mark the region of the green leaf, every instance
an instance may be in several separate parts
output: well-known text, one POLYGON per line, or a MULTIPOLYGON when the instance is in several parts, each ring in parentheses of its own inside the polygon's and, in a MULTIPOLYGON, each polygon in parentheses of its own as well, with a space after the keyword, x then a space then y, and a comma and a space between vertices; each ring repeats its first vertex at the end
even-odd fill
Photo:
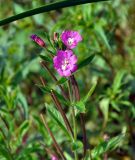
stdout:
POLYGON ((9 151, 6 147, 6 146, 0 144, 0 155, 1 155, 7 159, 8 160, 13 160, 13 158, 9 151))
POLYGON ((26 98, 20 91, 17 96, 17 101, 22 104, 20 105, 23 107, 24 111, 25 119, 28 119, 28 106, 26 98))
POLYGON ((110 102, 113 108, 119 112, 120 112, 120 108, 117 102, 113 100, 110 102))
MULTIPOLYGON (((33 144, 32 141, 30 145, 29 143, 29 145, 24 147, 24 148, 20 150, 19 154, 15 154, 15 158, 14 159, 18 160, 27 159, 28 158, 29 159, 28 157, 32 157, 30 155, 34 153, 40 153, 42 150, 39 144, 33 144)), ((33 159, 31 158, 30 158, 30 160, 33 159)))
POLYGON ((43 60, 52 64, 53 63, 51 58, 47 57, 49 56, 39 55, 42 60, 43 58, 43 60))
POLYGON ((83 143, 81 141, 77 140, 76 142, 75 140, 72 144, 72 150, 75 151, 79 150, 83 148, 83 143))
POLYGON ((131 107, 132 105, 132 103, 126 100, 121 100, 120 99, 119 104, 121 104, 125 106, 131 107))
POLYGON ((45 49, 50 53, 55 56, 57 54, 55 52, 57 51, 53 51, 47 48, 45 49))
POLYGON ((25 121, 24 121, 18 129, 19 129, 19 137, 21 141, 22 138, 28 130, 29 128, 29 121, 27 120, 25 121))
POLYGON ((24 10, 21 5, 16 4, 18 3, 13 3, 14 14, 19 14, 20 12, 24 12, 24 10))
POLYGON ((92 150, 92 156, 93 158, 97 158, 103 154, 109 151, 111 151, 115 149, 120 146, 122 141, 124 140, 125 134, 121 134, 119 135, 115 137, 114 137, 108 141, 102 142, 96 147, 92 150))
POLYGON ((121 83, 123 78, 125 74, 125 71, 121 70, 119 71, 117 72, 119 73, 117 73, 112 86, 113 92, 113 93, 117 93, 117 92, 121 86, 121 83))
POLYGON ((105 98, 101 100, 99 106, 100 104, 100 108, 103 114, 104 118, 104 122, 103 126, 105 127, 106 124, 108 120, 109 104, 110 102, 109 98, 105 98))
POLYGON ((92 55, 91 55, 82 61, 78 64, 78 69, 80 69, 88 65, 89 63, 90 65, 90 63, 93 59, 95 56, 93 53, 92 55))
POLYGON ((44 138, 45 139, 47 139, 47 141, 45 141, 45 144, 48 146, 50 146, 52 142, 52 140, 49 134, 48 135, 48 131, 44 128, 44 124, 42 122, 40 117, 35 115, 32 117, 34 118, 34 122, 37 122, 35 124, 37 127, 37 129, 41 134, 44 138))
POLYGON ((37 84, 36 85, 37 87, 41 89, 41 91, 43 91, 45 93, 50 93, 51 89, 52 90, 49 86, 45 86, 37 84))
POLYGON ((60 94, 55 90, 53 90, 53 91, 57 97, 58 97, 61 102, 62 100, 62 103, 66 105, 70 105, 70 102, 66 99, 60 94))
POLYGON ((64 152, 64 154, 67 160, 73 160, 73 159, 70 154, 69 154, 66 152, 64 152))
POLYGON ((73 105, 79 112, 84 113, 85 113, 86 110, 84 102, 81 100, 79 101, 74 103, 73 105))
MULTIPOLYGON (((54 46, 54 45, 51 40, 49 34, 45 32, 45 36, 47 39, 50 45, 54 50, 55 52, 56 48, 54 46)), ((47 51, 53 54, 54 56, 55 54, 53 52, 48 49, 47 50, 47 51)))
POLYGON ((96 30, 97 37, 99 37, 102 42, 104 42, 105 45, 110 52, 112 52, 111 46, 110 45, 108 41, 108 38, 107 38, 105 33, 102 27, 98 25, 95 26, 95 32, 96 30))
POLYGON ((53 119, 54 121, 63 131, 68 138, 72 141, 72 137, 71 136, 67 130, 65 126, 62 118, 60 114, 56 109, 52 107, 47 104, 45 104, 46 107, 48 112, 51 117, 52 121, 53 119))
POLYGON ((56 83, 58 85, 65 83, 68 79, 64 77, 60 78, 56 83))
POLYGON ((69 105, 71 103, 67 100, 65 100, 65 98, 55 90, 54 90, 48 86, 45 86, 37 84, 35 85, 38 86, 41 90, 42 91, 45 93, 49 93, 50 94, 52 90, 55 94, 65 105, 69 105))
POLYGON ((83 99, 83 102, 86 103, 93 93, 96 87, 97 83, 93 84, 93 85, 87 94, 83 99))

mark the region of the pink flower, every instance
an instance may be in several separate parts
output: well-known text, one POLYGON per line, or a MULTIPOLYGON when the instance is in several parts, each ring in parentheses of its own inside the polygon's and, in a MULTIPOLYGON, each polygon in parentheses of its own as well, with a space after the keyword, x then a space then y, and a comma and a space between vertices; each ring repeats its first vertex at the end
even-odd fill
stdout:
POLYGON ((29 37, 40 46, 43 47, 45 47, 45 43, 41 38, 34 34, 29 37))
POLYGON ((77 46, 78 42, 82 41, 82 38, 80 34, 76 31, 67 31, 69 30, 65 31, 61 34, 61 39, 62 41, 67 47, 69 49, 75 48, 77 46))
POLYGON ((73 54, 74 53, 70 50, 68 50, 62 51, 64 50, 59 50, 58 49, 57 54, 53 59, 54 67, 56 69, 60 76, 68 77, 74 72, 77 70, 77 63, 76 65, 78 58, 77 60, 77 56, 73 54))
POLYGON ((52 155, 51 158, 51 160, 58 160, 58 158, 54 155, 52 155))

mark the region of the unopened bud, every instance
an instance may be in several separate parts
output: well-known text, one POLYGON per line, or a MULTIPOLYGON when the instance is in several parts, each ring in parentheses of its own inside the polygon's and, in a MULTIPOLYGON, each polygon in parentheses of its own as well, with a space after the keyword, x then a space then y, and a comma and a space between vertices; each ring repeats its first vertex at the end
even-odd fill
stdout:
POLYGON ((54 34, 53 38, 54 42, 58 41, 58 33, 56 32, 54 32, 54 34))
POLYGON ((29 37, 40 46, 43 47, 45 47, 45 43, 41 38, 34 34, 29 37))

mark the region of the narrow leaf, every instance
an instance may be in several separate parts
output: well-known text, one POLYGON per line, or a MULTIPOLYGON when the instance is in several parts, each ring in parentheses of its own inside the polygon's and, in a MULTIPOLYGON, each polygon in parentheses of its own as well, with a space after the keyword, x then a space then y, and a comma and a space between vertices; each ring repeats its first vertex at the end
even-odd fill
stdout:
POLYGON ((105 44, 106 48, 111 52, 112 50, 108 41, 108 39, 103 29, 103 28, 98 25, 96 25, 95 28, 96 34, 97 32, 97 37, 99 37, 101 41, 105 44))
POLYGON ((19 135, 21 139, 28 130, 29 128, 29 121, 27 120, 23 122, 19 128, 19 135))
POLYGON ((20 92, 19 92, 17 96, 17 99, 19 103, 21 103, 22 108, 23 106, 24 111, 25 119, 28 119, 28 104, 25 96, 20 92))
POLYGON ((48 57, 43 55, 39 55, 42 60, 43 58, 43 60, 52 64, 52 59, 48 57))
POLYGON ((83 143, 81 141, 77 140, 78 141, 74 141, 72 145, 72 150, 75 151, 76 151, 83 148, 83 143))
POLYGON ((85 113, 86 110, 84 102, 81 100, 79 101, 74 103, 74 105, 73 105, 79 112, 84 113, 85 113))
POLYGON ((48 112, 51 117, 51 119, 53 119, 56 124, 60 127, 68 138, 72 141, 72 137, 71 136, 64 125, 63 119, 62 118, 59 112, 54 108, 53 108, 50 106, 46 104, 46 107, 48 112))
POLYGON ((97 83, 93 84, 93 85, 87 94, 83 99, 83 102, 86 103, 93 93, 96 87, 97 83))
POLYGON ((59 85, 65 83, 68 79, 64 77, 63 77, 59 79, 56 84, 59 85))
POLYGON ((107 98, 105 98, 101 100, 100 103, 100 108, 103 114, 104 118, 104 122, 103 126, 104 128, 108 120, 108 118, 109 106, 110 100, 107 98))
POLYGON ((0 144, 0 155, 1 155, 7 159, 8 160, 13 160, 12 156, 9 151, 5 146, 0 144))
POLYGON ((37 87, 41 89, 41 91, 43 91, 45 93, 50 93, 51 89, 51 88, 47 86, 43 86, 38 84, 36 84, 37 87))
MULTIPOLYGON (((47 39, 51 47, 55 50, 56 50, 50 38, 49 34, 45 32, 45 36, 47 39)), ((55 55, 52 51, 50 52, 51 51, 47 49, 48 51, 54 55, 55 55)))
POLYGON ((88 65, 89 63, 90 65, 90 63, 93 59, 95 56, 93 53, 92 55, 91 55, 87 58, 82 61, 78 64, 78 69, 80 69, 88 65))
POLYGON ((102 157, 100 156, 106 152, 111 151, 115 149, 120 146, 121 142, 124 140, 125 134, 121 134, 113 138, 108 141, 102 142, 96 147, 92 150, 92 157, 95 158, 102 157))
POLYGON ((65 101, 65 98, 55 90, 53 90, 53 91, 60 101, 62 101, 62 103, 66 105, 70 105, 70 102, 66 99, 65 101))
POLYGON ((113 88, 113 92, 116 93, 120 87, 121 85, 122 80, 125 74, 125 71, 121 70, 117 73, 112 86, 113 88))

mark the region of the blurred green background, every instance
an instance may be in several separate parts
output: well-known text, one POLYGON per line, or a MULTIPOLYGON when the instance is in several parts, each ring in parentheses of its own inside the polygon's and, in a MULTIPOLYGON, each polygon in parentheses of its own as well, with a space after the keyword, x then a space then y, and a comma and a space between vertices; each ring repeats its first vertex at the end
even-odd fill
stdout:
MULTIPOLYGON (((109 160, 135 160, 135 31, 135 1, 131 0, 113 0, 109 2, 102 2, 82 5, 61 9, 47 13, 40 14, 8 24, 4 26, 0 27, 0 132, 0 160, 10 159, 21 160, 43 160, 49 159, 43 145, 50 146, 51 140, 39 117, 40 112, 45 112, 44 105, 45 102, 53 105, 50 96, 41 92, 35 84, 40 84, 39 77, 42 75, 51 86, 55 85, 49 74, 39 65, 40 59, 38 56, 41 53, 45 54, 45 50, 43 50, 32 42, 30 38, 30 34, 36 34, 44 39, 46 43, 45 32, 49 33, 53 38, 53 32, 58 32, 60 33, 64 30, 76 30, 82 35, 83 40, 74 51, 78 56, 79 61, 94 53, 95 57, 90 65, 75 74, 81 92, 81 96, 84 96, 95 81, 99 82, 94 93, 87 103, 86 124, 88 139, 91 149, 102 141, 105 135, 110 138, 119 134, 126 129, 126 136, 119 148, 107 153, 109 160)), ((0 20, 8 17, 45 4, 57 1, 51 0, 0 0, 0 20)), ((67 143, 62 132, 56 132, 60 129, 49 118, 49 124, 59 143, 68 152, 67 143)), ((80 123, 78 117, 78 138, 80 135, 80 123)), ((68 107, 64 110, 68 113, 68 107)), ((103 159, 103 155, 97 159, 103 159)), ((60 77, 56 74, 59 79, 60 77)))

